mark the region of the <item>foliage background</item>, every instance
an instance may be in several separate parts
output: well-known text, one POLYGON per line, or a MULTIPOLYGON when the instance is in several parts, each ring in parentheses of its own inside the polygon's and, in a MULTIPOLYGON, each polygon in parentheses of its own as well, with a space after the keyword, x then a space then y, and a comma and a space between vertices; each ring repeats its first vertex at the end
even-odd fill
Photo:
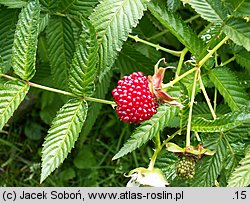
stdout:
MULTIPOLYGON (((195 2, 185 5, 179 0, 154 0, 146 12, 146 6, 140 8, 141 14, 132 9, 130 18, 134 15, 138 18, 132 22, 127 19, 117 18, 125 24, 119 26, 124 30, 115 29, 116 32, 110 33, 107 46, 98 44, 107 58, 105 61, 99 54, 98 66, 108 67, 104 74, 98 69, 97 75, 103 80, 100 86, 96 87, 95 97, 104 97, 103 93, 107 92, 105 99, 112 100, 111 91, 122 76, 137 71, 141 71, 148 75, 153 75, 153 66, 161 58, 166 58, 169 65, 177 66, 179 58, 163 51, 154 48, 143 43, 137 43, 131 38, 126 39, 132 26, 136 26, 132 31, 131 36, 137 35, 142 39, 149 41, 156 45, 175 50, 181 50, 187 47, 192 54, 188 53, 185 57, 185 61, 190 60, 193 55, 204 57, 207 49, 211 49, 222 40, 225 35, 221 30, 223 24, 226 34, 235 41, 224 45, 204 66, 212 68, 230 60, 225 69, 209 74, 205 71, 203 78, 209 97, 213 102, 215 85, 219 91, 217 101, 218 105, 216 113, 220 116, 232 111, 247 112, 249 107, 246 107, 249 102, 250 40, 250 26, 241 26, 247 21, 242 18, 250 15, 250 4, 246 1, 240 0, 234 1, 228 0, 218 1, 201 0, 202 3, 211 5, 211 9, 206 9, 195 2), (166 9, 169 15, 158 15, 166 9), (137 22, 144 9, 144 14, 137 26, 137 22), (227 19, 227 13, 231 14, 231 18, 227 19), (167 25, 164 21, 168 22, 172 27, 167 25), (242 110, 242 106, 247 108, 242 110)), ((0 133, 0 186, 124 186, 128 180, 123 175, 131 170, 140 166, 146 167, 153 154, 154 143, 150 142, 129 154, 115 161, 111 159, 129 138, 137 126, 119 121, 112 107, 108 105, 103 106, 92 105, 80 136, 74 148, 60 167, 41 184, 40 183, 42 145, 55 115, 69 97, 31 87, 29 92, 24 100, 0 133), (100 109, 99 117, 96 113, 96 109, 100 109)), ((35 83, 68 91, 71 88, 64 85, 69 81, 68 71, 79 42, 85 36, 80 37, 82 26, 89 30, 88 21, 84 26, 79 20, 81 15, 90 20, 100 37, 103 25, 98 21, 99 16, 95 13, 94 8, 98 9, 98 0, 83 1, 79 0, 56 1, 50 0, 39 0, 40 7, 37 48, 35 76, 31 70, 27 76, 22 72, 15 74, 25 77, 35 83)), ((212 132, 199 134, 205 146, 218 152, 216 156, 203 158, 197 165, 197 176, 191 181, 184 181, 177 179, 174 170, 177 157, 163 150, 157 159, 156 166, 160 167, 165 173, 172 186, 227 186, 229 178, 241 159, 249 167, 249 120, 245 119, 240 125, 222 136, 212 132)), ((27 5, 27 1, 0 1, 0 37, 1 71, 13 75, 11 67, 16 65, 11 60, 13 50, 18 53, 13 46, 13 42, 18 48, 19 42, 14 37, 19 14, 22 8, 27 5)), ((195 99, 198 104, 194 108, 194 116, 201 116, 208 119, 212 119, 202 93, 198 91, 195 99)), ((177 116, 162 133, 162 139, 175 132, 179 124, 177 116)), ((190 97, 192 88, 192 74, 183 80, 185 94, 190 97)), ((185 134, 175 137, 171 142, 184 146, 185 134)), ((125 1, 132 8, 138 9, 138 5, 143 1, 125 1)), ((168 70, 164 81, 170 81, 175 75, 174 71, 168 70)), ((119 1, 113 0, 103 0, 112 7, 119 1)), ((191 64, 183 64, 182 73, 190 69, 191 64)), ((192 135, 192 143, 197 144, 196 138, 192 135)), ((235 121, 238 117, 233 115, 231 120, 235 121)), ((103 8, 103 12, 109 10, 108 6, 103 8)), ((101 17, 108 19, 108 15, 101 17)), ((89 53, 95 53, 94 49, 89 53)), ((87 41, 83 43, 93 43, 87 41)))

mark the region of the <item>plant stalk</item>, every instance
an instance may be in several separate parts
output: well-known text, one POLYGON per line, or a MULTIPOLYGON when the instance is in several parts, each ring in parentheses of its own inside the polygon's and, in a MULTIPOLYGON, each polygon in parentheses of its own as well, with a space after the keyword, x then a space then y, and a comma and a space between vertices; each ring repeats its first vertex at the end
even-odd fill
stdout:
POLYGON ((221 63, 220 66, 224 66, 228 64, 236 59, 236 56, 233 56, 233 57, 224 62, 221 63))
POLYGON ((199 68, 203 66, 206 61, 219 49, 229 38, 227 35, 222 41, 219 42, 221 43, 219 43, 211 50, 209 52, 200 62, 199 60, 198 66, 199 68))
POLYGON ((185 47, 181 52, 180 58, 178 64, 177 69, 175 74, 175 78, 177 78, 180 74, 184 59, 185 56, 188 51, 187 47, 186 49, 185 47))
POLYGON ((196 85, 198 76, 199 76, 200 70, 201 69, 197 69, 195 74, 194 79, 193 85, 191 98, 190 105, 189 114, 187 127, 186 142, 186 147, 189 147, 190 145, 191 130, 192 114, 193 107, 195 96, 196 85))
POLYGON ((156 148, 152 157, 149 164, 148 168, 149 170, 153 170, 156 159, 158 154, 161 150, 161 144, 160 137, 160 133, 158 132, 156 136, 155 144, 155 148, 156 148))
POLYGON ((216 88, 215 87, 214 98, 214 103, 213 101, 214 105, 213 107, 214 111, 215 112, 216 112, 217 102, 217 92, 218 92, 216 88))
POLYGON ((197 67, 195 67, 191 69, 179 76, 173 80, 166 84, 164 84, 162 85, 162 89, 167 89, 165 88, 171 87, 185 77, 190 74, 197 70, 197 67))
POLYGON ((181 129, 180 129, 174 133, 165 140, 164 140, 162 144, 161 145, 160 139, 160 135, 158 132, 156 139, 156 150, 155 150, 153 155, 150 161, 148 169, 152 170, 154 167, 155 162, 157 157, 159 153, 166 144, 177 135, 181 133, 181 129))
POLYGON ((137 36, 128 35, 129 38, 130 36, 130 38, 135 40, 136 42, 140 42, 155 48, 157 50, 161 50, 167 53, 171 54, 175 56, 180 57, 181 53, 181 51, 176 51, 168 49, 163 47, 158 44, 154 44, 145 40, 141 39, 136 35, 137 36))
MULTIPOLYGON (((101 99, 90 97, 85 96, 81 97, 78 96, 73 93, 65 91, 58 89, 45 86, 37 84, 32 82, 27 81, 23 81, 26 82, 29 86, 34 87, 40 89, 42 89, 48 91, 57 93, 69 96, 74 97, 88 101, 100 103, 112 105, 116 105, 116 103, 115 102, 101 99)), ((18 80, 18 79, 8 75, 2 74, 0 74, 0 77, 3 77, 7 79, 14 80, 18 80)))
POLYGON ((200 75, 199 79, 200 87, 202 91, 207 103, 211 113, 213 117, 213 119, 216 119, 216 115, 214 111, 213 107, 208 96, 201 77, 200 75))

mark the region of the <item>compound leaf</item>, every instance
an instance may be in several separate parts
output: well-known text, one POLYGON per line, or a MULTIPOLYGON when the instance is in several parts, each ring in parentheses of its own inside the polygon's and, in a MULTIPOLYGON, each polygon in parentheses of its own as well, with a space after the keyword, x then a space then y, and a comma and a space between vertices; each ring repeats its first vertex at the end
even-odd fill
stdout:
POLYGON ((0 81, 0 127, 0 131, 3 127, 8 121, 25 97, 29 89, 29 86, 25 83, 17 80, 15 81, 10 81, 6 82, 0 81))
POLYGON ((176 113, 177 112, 176 107, 167 105, 163 105, 158 108, 156 114, 152 116, 152 118, 146 121, 142 122, 140 126, 136 129, 129 139, 120 150, 113 158, 113 160, 117 159, 133 151, 138 148, 144 144, 149 140, 150 140, 155 137, 157 133, 165 128, 168 123, 172 120, 176 113))
POLYGON ((245 187, 250 185, 250 145, 249 145, 246 150, 246 153, 244 158, 240 161, 239 165, 231 175, 229 180, 228 183, 227 187, 245 187))
POLYGON ((220 94, 224 97, 224 99, 228 104, 232 111, 237 111, 248 104, 249 100, 248 96, 245 90, 239 82, 239 81, 232 71, 225 67, 221 67, 223 68, 215 68, 214 70, 210 71, 209 76, 210 80, 214 83, 215 87, 219 90, 220 94))
POLYGON ((98 57, 98 47, 95 30, 89 21, 82 19, 82 29, 83 31, 80 37, 79 43, 73 59, 69 77, 69 86, 72 92, 76 94, 81 96, 86 95, 84 96, 89 96, 93 93, 94 89, 94 83, 96 75, 96 65, 98 57))
POLYGON ((58 111, 57 115, 52 122, 52 125, 48 132, 49 134, 46 136, 42 151, 42 162, 41 183, 61 164, 70 152, 74 146, 82 127, 87 115, 88 106, 86 101, 82 101, 77 99, 71 99, 58 111))
POLYGON ((38 36, 38 31, 40 16, 40 8, 39 4, 37 0, 31 1, 24 7, 19 15, 17 26, 15 33, 13 46, 12 53, 12 65, 15 72, 18 76, 25 80, 30 80, 34 76, 35 72, 36 52, 37 48, 38 36))

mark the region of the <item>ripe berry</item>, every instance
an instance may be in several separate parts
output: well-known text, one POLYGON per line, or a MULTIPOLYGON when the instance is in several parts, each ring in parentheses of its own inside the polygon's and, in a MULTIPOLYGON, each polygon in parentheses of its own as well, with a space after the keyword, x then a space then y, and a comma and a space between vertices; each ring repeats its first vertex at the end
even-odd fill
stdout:
POLYGON ((185 179, 189 179, 193 178, 193 177, 195 173, 195 161, 193 157, 186 156, 182 156, 178 162, 177 161, 176 168, 176 173, 178 177, 185 179))
POLYGON ((135 72, 128 76, 124 76, 123 79, 118 81, 118 86, 111 92, 117 104, 116 111, 121 120, 127 122, 138 123, 151 118, 156 112, 157 104, 154 100, 154 95, 150 92, 148 79, 143 73, 139 72, 135 72))

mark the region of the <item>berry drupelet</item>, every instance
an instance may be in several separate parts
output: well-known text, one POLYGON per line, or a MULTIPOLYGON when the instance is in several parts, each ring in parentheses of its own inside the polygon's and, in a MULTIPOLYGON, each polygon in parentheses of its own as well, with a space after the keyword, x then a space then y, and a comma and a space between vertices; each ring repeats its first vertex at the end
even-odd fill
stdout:
POLYGON ((135 72, 128 76, 124 76, 121 80, 118 81, 118 86, 111 92, 117 104, 116 111, 121 120, 125 122, 135 123, 139 123, 146 120, 150 119, 157 111, 157 103, 155 102, 154 95, 150 92, 149 85, 148 77, 143 74, 144 73, 139 72, 135 72))

